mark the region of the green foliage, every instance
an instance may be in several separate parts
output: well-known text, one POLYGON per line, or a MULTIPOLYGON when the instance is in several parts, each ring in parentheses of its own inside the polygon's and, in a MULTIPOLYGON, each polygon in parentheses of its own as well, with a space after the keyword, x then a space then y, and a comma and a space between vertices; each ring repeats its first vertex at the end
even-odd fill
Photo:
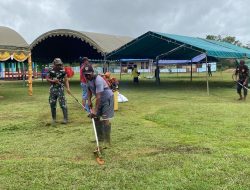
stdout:
POLYGON ((238 40, 236 40, 236 37, 232 36, 227 36, 223 38, 221 35, 215 36, 217 35, 208 35, 207 34, 206 39, 220 41, 227 42, 235 45, 242 46, 244 45, 238 40))
POLYGON ((206 39, 212 40, 221 41, 221 37, 219 34, 218 36, 212 35, 208 35, 207 34, 206 39))
POLYGON ((235 69, 236 65, 237 65, 237 61, 233 59, 219 59, 219 61, 217 63, 217 67, 219 71, 223 71, 229 69, 235 69))
MULTIPOLYGON (((24 88, 21 82, 0 82, 0 116, 1 120, 0 129, 0 189, 131 189, 250 189, 250 137, 249 116, 250 104, 249 99, 245 102, 238 102, 235 86, 231 79, 231 73, 214 73, 210 81, 210 96, 207 95, 205 77, 204 73, 193 73, 194 81, 190 82, 189 74, 161 74, 161 85, 157 86, 153 79, 144 79, 142 72, 139 85, 133 85, 131 75, 123 75, 120 84, 120 92, 128 98, 129 102, 119 104, 119 110, 112 121, 112 147, 105 150, 103 156, 106 162, 104 166, 98 166, 92 153, 95 148, 95 144, 90 142, 94 137, 90 120, 74 100, 67 96, 69 111, 69 125, 63 125, 57 123, 54 127, 49 124, 51 120, 48 99, 48 84, 37 80, 33 84, 33 97, 28 96, 27 88, 24 88)), ((80 99, 81 91, 77 75, 70 82, 72 93, 80 99)), ((62 111, 58 108, 58 121, 62 120, 62 111)))

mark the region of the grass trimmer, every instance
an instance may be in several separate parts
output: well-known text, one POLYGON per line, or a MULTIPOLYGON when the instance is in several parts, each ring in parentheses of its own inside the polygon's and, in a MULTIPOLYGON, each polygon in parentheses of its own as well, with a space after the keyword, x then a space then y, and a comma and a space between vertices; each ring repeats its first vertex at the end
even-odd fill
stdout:
POLYGON ((236 82, 244 88, 249 91, 250 89, 243 85, 237 81, 236 82))
POLYGON ((238 82, 234 77, 234 75, 232 75, 232 78, 234 82, 235 82, 244 88, 249 91, 250 89, 238 82))
MULTIPOLYGON (((94 152, 95 156, 96 156, 96 160, 98 164, 102 165, 104 164, 104 160, 100 157, 102 157, 101 154, 99 143, 96 129, 95 122, 94 118, 91 118, 94 132, 95 136, 96 146, 97 146, 94 152)), ((80 102, 79 101, 72 93, 69 93, 70 96, 74 99, 75 99, 78 104, 81 105, 82 108, 87 111, 86 107, 80 102)))

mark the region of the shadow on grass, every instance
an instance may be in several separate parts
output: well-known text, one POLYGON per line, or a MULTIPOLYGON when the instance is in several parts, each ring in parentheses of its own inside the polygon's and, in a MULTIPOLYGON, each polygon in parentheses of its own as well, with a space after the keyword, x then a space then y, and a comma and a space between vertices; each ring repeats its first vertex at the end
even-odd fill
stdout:
MULTIPOLYGON (((181 80, 177 81, 173 80, 162 80, 160 84, 158 85, 154 82, 156 81, 143 80, 145 81, 141 81, 140 84, 136 85, 131 82, 132 81, 121 81, 120 83, 120 87, 121 89, 125 89, 142 90, 140 89, 149 90, 160 90, 158 91, 165 90, 180 90, 180 91, 188 89, 200 90, 205 89, 206 91, 207 85, 206 81, 193 81, 181 80)), ((225 88, 233 88, 231 87, 235 84, 229 81, 210 81, 209 84, 210 89, 225 88)))

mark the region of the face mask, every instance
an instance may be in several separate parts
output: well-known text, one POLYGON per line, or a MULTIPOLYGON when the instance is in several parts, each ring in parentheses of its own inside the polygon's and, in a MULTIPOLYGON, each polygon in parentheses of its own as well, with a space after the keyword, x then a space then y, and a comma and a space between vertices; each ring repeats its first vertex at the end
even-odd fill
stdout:
POLYGON ((62 68, 61 64, 59 67, 59 65, 55 65, 54 70, 57 71, 61 70, 62 68))

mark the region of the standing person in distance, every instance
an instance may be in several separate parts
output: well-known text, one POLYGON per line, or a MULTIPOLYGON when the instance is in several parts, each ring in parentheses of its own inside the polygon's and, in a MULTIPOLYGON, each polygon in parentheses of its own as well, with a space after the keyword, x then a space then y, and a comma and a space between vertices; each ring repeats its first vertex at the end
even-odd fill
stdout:
POLYGON ((140 72, 138 72, 137 65, 135 65, 137 64, 133 65, 132 73, 133 79, 133 83, 135 84, 139 84, 139 78, 140 72))
POLYGON ((157 64, 155 71, 155 76, 157 85, 158 84, 160 84, 160 69, 158 65, 157 64))
POLYGON ((212 78, 211 65, 212 64, 208 64, 208 76, 211 76, 212 78))
POLYGON ((90 113, 90 110, 88 104, 87 105, 88 96, 87 81, 83 73, 83 67, 89 64, 90 64, 88 59, 87 57, 83 57, 80 69, 80 83, 82 90, 82 104, 86 109, 86 111, 90 113))

